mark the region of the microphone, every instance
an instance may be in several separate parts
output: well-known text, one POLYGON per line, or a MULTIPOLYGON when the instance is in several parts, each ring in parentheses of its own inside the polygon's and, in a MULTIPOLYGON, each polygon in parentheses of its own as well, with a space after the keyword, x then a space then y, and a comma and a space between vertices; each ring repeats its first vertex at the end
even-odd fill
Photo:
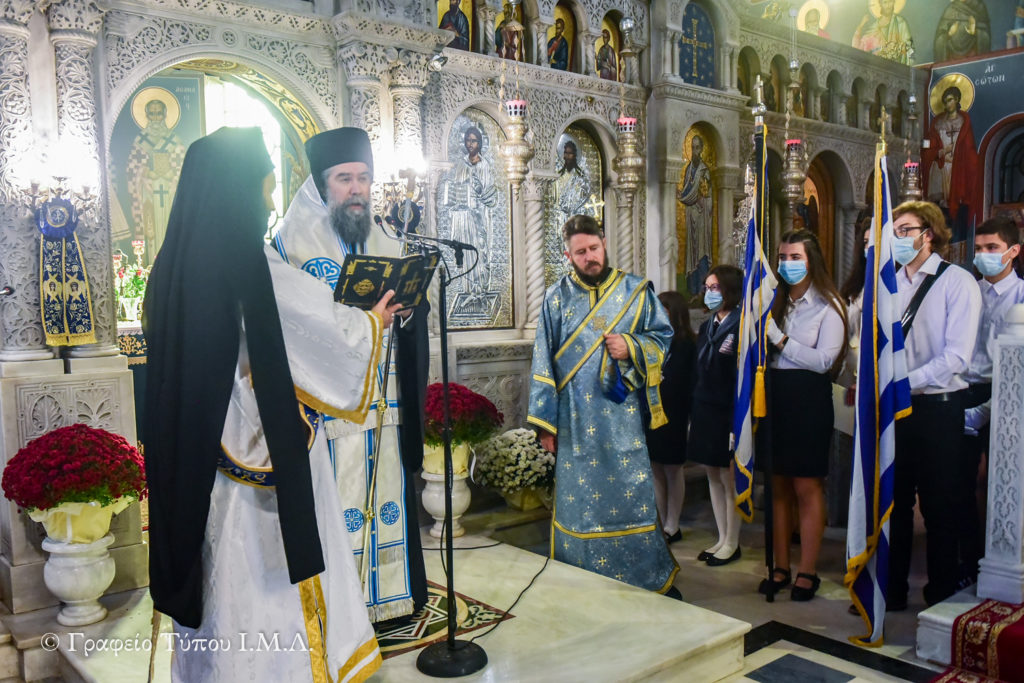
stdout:
MULTIPOLYGON (((408 233, 401 229, 390 216, 385 219, 387 222, 397 234, 399 239, 404 239, 414 241, 428 241, 447 246, 457 251, 457 256, 463 251, 478 251, 474 245, 460 241, 426 235, 418 233, 408 233)), ((380 225, 379 216, 374 218, 380 225)))
POLYGON ((0 288, 0 296, 8 296, 13 295, 15 291, 13 287, 9 286, 4 286, 6 287, 0 288))

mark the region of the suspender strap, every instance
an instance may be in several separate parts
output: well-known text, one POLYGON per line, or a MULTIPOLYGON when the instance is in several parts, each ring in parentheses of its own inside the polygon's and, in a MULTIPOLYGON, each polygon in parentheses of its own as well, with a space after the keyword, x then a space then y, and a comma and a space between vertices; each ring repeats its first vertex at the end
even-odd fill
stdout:
POLYGON ((946 261, 942 261, 939 265, 936 273, 928 275, 919 287, 904 313, 901 319, 901 326, 904 339, 906 339, 920 306, 926 295, 934 283, 945 271, 951 264, 946 261))

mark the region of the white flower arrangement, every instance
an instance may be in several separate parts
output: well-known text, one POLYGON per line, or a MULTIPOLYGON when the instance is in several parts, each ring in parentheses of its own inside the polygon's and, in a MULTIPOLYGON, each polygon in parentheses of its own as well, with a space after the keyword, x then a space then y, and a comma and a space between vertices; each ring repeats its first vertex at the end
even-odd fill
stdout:
POLYGON ((517 428, 510 430, 490 439, 476 449, 475 480, 479 484, 500 490, 503 494, 511 494, 528 487, 545 488, 552 484, 555 464, 555 455, 543 449, 532 429, 517 428))

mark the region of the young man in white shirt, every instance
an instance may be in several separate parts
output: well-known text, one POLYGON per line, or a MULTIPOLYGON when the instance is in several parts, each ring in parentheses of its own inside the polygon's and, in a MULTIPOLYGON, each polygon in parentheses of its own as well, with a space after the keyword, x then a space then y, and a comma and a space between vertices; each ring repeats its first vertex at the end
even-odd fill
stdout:
POLYGON ((903 267, 896 273, 897 289, 903 320, 913 414, 896 422, 894 497, 890 539, 890 574, 888 607, 891 612, 906 608, 915 498, 919 498, 927 532, 927 562, 928 582, 924 589, 925 602, 931 606, 956 592, 959 573, 957 532, 959 509, 965 502, 961 483, 960 446, 964 424, 964 401, 968 383, 962 378, 973 354, 981 310, 981 295, 973 276, 964 269, 948 264, 940 256, 950 239, 950 231, 938 206, 929 202, 907 202, 894 209, 894 257, 903 267), (925 291, 923 298, 914 299, 919 290, 925 291))
POLYGON ((963 467, 960 479, 964 486, 965 501, 960 516, 960 586, 965 587, 976 582, 979 561, 985 549, 978 516, 976 494, 978 470, 981 456, 988 448, 991 388, 995 337, 1001 330, 1007 313, 1013 305, 1024 302, 1024 281, 1013 271, 1013 263, 1021 251, 1019 230, 1012 219, 1001 215, 985 221, 975 231, 975 267, 983 277, 978 283, 981 291, 982 309, 976 344, 969 366, 963 377, 969 384, 965 409, 965 435, 962 441, 961 463, 963 467))

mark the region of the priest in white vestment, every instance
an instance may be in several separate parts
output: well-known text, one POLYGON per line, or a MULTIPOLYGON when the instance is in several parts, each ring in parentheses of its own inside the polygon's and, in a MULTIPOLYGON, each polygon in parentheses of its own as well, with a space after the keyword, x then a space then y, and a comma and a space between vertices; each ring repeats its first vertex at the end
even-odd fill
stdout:
MULTIPOLYGON (((425 605, 427 589, 420 542, 415 493, 412 477, 422 462, 421 418, 427 366, 426 305, 402 318, 389 363, 385 363, 387 343, 392 330, 385 329, 374 380, 369 389, 373 395, 368 415, 341 415, 313 399, 305 404, 322 415, 343 508, 339 522, 344 524, 364 581, 364 596, 373 622, 408 616, 425 605), (375 441, 378 418, 382 421, 379 447, 375 441), (373 516, 366 515, 371 497, 373 516), (379 401, 386 384, 386 402, 379 401)), ((340 128, 318 134, 305 143, 312 171, 290 205, 273 243, 286 262, 323 282, 326 289, 335 287, 347 253, 360 253, 399 257, 403 244, 370 223, 370 192, 373 176, 373 162, 368 135, 359 128, 340 128)))

